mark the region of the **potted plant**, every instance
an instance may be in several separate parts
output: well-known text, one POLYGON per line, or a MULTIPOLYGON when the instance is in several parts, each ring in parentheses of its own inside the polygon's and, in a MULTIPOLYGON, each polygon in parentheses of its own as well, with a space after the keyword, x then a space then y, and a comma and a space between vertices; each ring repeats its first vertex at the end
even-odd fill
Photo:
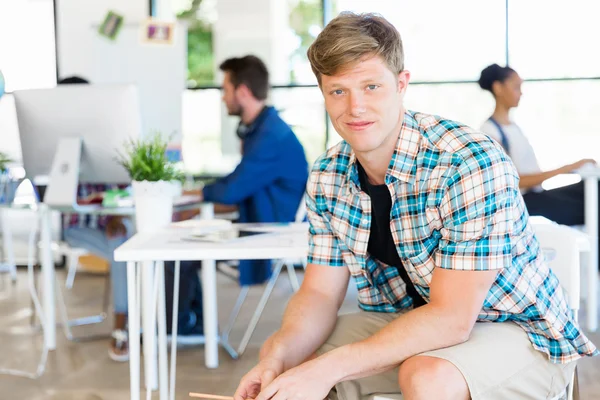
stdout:
POLYGON ((182 173, 178 171, 174 163, 168 161, 166 154, 168 142, 160 133, 156 133, 148 139, 130 140, 125 145, 125 153, 118 153, 117 162, 127 170, 132 180, 134 202, 136 209, 136 227, 138 232, 151 232, 167 225, 171 222, 173 207, 173 197, 181 194, 181 183, 184 177, 182 173))
POLYGON ((0 152, 0 174, 4 174, 8 169, 8 164, 13 161, 4 153, 0 152))

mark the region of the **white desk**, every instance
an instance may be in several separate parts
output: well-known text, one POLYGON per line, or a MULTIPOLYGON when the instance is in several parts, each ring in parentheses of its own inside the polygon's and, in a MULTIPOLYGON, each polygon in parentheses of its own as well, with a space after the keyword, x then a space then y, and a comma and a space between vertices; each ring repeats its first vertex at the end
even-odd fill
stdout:
POLYGON ((598 220, 598 209, 599 205, 598 192, 598 183, 600 179, 600 168, 588 166, 581 169, 577 172, 584 180, 585 208, 584 214, 585 218, 585 227, 590 239, 590 248, 587 272, 588 287, 587 300, 587 328, 593 332, 597 330, 598 326, 598 302, 597 298, 598 284, 598 263, 599 259, 598 250, 598 237, 599 233, 598 220))
MULTIPOLYGON (((51 246, 52 241, 51 234, 51 209, 47 206, 43 204, 14 204, 10 205, 2 205, 3 208, 31 209, 38 212, 38 216, 40 221, 40 253, 42 276, 43 297, 42 300, 44 333, 44 344, 50 350, 56 350, 56 322, 55 299, 56 294, 55 281, 55 272, 51 246)), ((105 208, 101 206, 87 207, 80 209, 62 209, 57 211, 103 215, 109 215, 132 216, 136 213, 134 207, 116 208, 105 208)), ((212 215, 212 204, 206 203, 201 203, 196 200, 174 206, 174 211, 179 211, 196 208, 203 207, 207 208, 208 214, 212 215)))
MULTIPOLYGON (((237 239, 224 243, 212 243, 184 240, 190 233, 190 229, 168 227, 159 232, 151 234, 137 234, 115 251, 115 261, 127 261, 128 276, 129 328, 131 400, 140 400, 140 340, 139 311, 141 307, 156 311, 158 301, 159 373, 160 400, 166 399, 168 391, 166 350, 167 346, 166 329, 166 315, 164 307, 164 268, 155 268, 156 262, 161 266, 164 261, 176 260, 175 284, 177 285, 179 261, 202 260, 202 272, 205 350, 205 363, 208 368, 218 368, 218 347, 220 339, 218 332, 216 260, 221 259, 235 260, 250 259, 284 259, 305 257, 308 251, 307 224, 292 224, 289 229, 273 223, 271 233, 237 239), (140 290, 141 275, 153 273, 157 276, 153 299, 144 298, 140 290)), ((176 351, 172 349, 170 393, 174 396, 176 351)), ((176 329, 173 327, 172 347, 176 350, 176 329)), ((148 330, 144 330, 144 338, 148 334, 148 330)), ((173 308, 177 308, 177 304, 174 300, 173 308)), ((151 335, 155 334, 154 324, 151 335)), ((178 315, 174 309, 173 316, 178 315)), ((270 230, 266 225, 265 230, 270 230)))
MULTIPOLYGON (((44 335, 44 344, 48 350, 56 350, 56 314, 55 305, 56 293, 54 264, 51 247, 51 210, 92 215, 135 216, 135 207, 104 207, 97 205, 66 209, 62 208, 51 208, 44 204, 40 204, 38 209, 40 221, 40 252, 42 276, 43 294, 42 300, 44 335)), ((173 208, 174 212, 200 208, 204 217, 212 218, 214 214, 213 203, 201 203, 198 198, 187 197, 186 202, 175 202, 173 208)), ((144 346, 145 354, 148 359, 148 366, 146 380, 147 386, 155 388, 157 384, 157 371, 151 367, 156 364, 152 362, 156 357, 154 336, 151 336, 144 346)), ((145 273, 141 288, 147 297, 151 297, 151 289, 154 283, 153 276, 145 273)), ((151 312, 143 314, 143 325, 145 329, 150 330, 153 323, 151 312)))

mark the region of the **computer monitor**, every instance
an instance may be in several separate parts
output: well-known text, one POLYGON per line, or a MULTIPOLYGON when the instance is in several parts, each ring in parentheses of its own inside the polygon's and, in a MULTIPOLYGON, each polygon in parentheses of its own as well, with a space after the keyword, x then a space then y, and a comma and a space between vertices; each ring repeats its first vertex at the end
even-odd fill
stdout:
POLYGON ((142 129, 141 116, 137 88, 133 85, 88 85, 82 84, 61 86, 55 88, 15 91, 14 95, 23 157, 23 162, 27 177, 36 182, 40 182, 39 177, 49 177, 59 142, 62 138, 81 138, 82 145, 79 173, 79 183, 128 183, 130 179, 125 169, 114 160, 118 151, 124 152, 124 143, 129 139, 137 139, 141 134, 142 129))

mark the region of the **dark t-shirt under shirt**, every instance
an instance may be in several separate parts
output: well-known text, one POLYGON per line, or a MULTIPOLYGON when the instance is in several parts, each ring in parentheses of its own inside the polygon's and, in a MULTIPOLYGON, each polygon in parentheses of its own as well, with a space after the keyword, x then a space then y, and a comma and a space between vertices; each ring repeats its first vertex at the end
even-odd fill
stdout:
POLYGON ((369 183, 366 173, 360 163, 357 163, 360 184, 363 191, 369 195, 371 202, 372 215, 369 240, 368 245, 368 251, 371 256, 384 263, 397 268, 400 276, 405 283, 407 288, 407 294, 412 298, 414 309, 427 303, 424 300, 418 293, 408 275, 400 258, 391 233, 390 226, 390 218, 392 202, 389 190, 385 184, 381 185, 373 185, 369 183))

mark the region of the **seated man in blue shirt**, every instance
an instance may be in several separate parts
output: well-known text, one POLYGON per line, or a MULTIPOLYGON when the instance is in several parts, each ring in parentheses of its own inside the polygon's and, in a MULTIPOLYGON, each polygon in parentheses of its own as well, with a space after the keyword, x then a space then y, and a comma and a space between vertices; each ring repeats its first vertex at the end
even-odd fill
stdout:
MULTIPOLYGON (((223 91, 223 99, 229 114, 241 117, 236 135, 242 140, 242 158, 240 163, 231 174, 203 188, 203 200, 238 207, 240 222, 292 222, 303 197, 308 177, 308 166, 303 147, 291 129, 280 117, 274 108, 266 105, 269 86, 269 75, 265 64, 257 57, 249 55, 241 58, 232 58, 225 61, 219 67, 224 72, 223 91)), ((271 266, 269 260, 240 261, 240 283, 244 285, 262 283, 270 276, 271 266)))

